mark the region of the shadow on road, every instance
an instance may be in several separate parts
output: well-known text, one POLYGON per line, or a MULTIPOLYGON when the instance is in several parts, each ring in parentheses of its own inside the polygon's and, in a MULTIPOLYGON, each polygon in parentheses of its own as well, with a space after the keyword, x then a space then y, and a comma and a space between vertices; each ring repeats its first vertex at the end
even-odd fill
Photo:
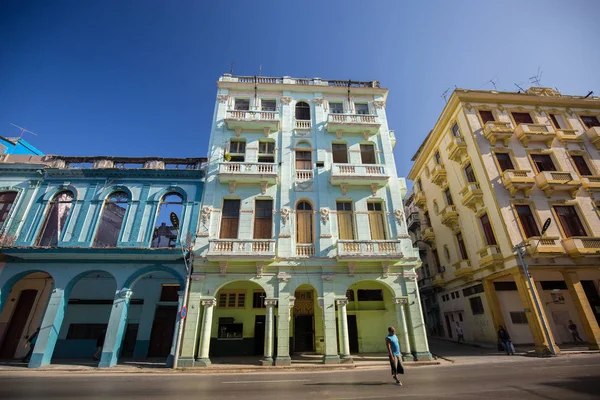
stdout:
POLYGON ((371 381, 373 382, 326 382, 314 383, 304 384, 307 386, 378 386, 391 385, 395 385, 394 381, 389 383, 387 382, 371 381))
MULTIPOLYGON (((586 376, 574 377, 567 380, 561 380, 541 383, 541 384, 557 388, 569 390, 573 392, 586 394, 594 396, 598 396, 600 392, 600 375, 596 375, 594 376, 586 376)), ((558 399, 556 400, 562 400, 562 398, 558 399)))

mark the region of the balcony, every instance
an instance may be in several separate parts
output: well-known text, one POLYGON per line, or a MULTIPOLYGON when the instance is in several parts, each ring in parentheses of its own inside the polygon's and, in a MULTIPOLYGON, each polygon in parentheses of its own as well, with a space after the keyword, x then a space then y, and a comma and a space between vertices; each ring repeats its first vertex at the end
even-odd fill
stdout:
POLYGON ((477 252, 479 256, 479 269, 489 269, 492 271, 502 268, 504 264, 504 258, 498 245, 494 245, 492 246, 487 246, 483 248, 477 252))
POLYGON ((558 237, 530 237, 526 241, 527 250, 530 256, 535 257, 554 257, 564 255, 565 253, 563 246, 561 245, 558 237))
POLYGON ((356 165, 348 164, 333 164, 331 172, 330 183, 333 185, 337 185, 346 184, 350 186, 368 186, 372 184, 376 184, 381 187, 387 185, 389 180, 389 176, 384 165, 368 165, 360 164, 356 165))
POLYGON ((422 191, 417 191, 415 194, 414 201, 416 206, 422 210, 425 208, 426 208, 426 200, 425 193, 422 191))
POLYGON ((600 237, 572 237, 567 239, 563 240, 563 244, 566 251, 569 255, 573 257, 594 256, 600 256, 600 237))
POLYGON ((313 127, 312 126, 311 120, 296 120, 295 123, 294 128, 297 130, 309 130, 313 127))
POLYGON ((355 134, 363 134, 365 138, 378 132, 381 124, 377 122, 377 119, 375 115, 365 114, 329 114, 326 126, 328 132, 337 134, 337 138, 341 138, 344 133, 355 134))
POLYGON ((550 125, 540 124, 519 124, 515 130, 517 137, 522 143, 524 147, 528 147, 529 143, 535 142, 534 143, 538 142, 544 143, 550 149, 552 142, 556 137, 556 133, 550 125))
POLYGON ((535 185, 535 179, 531 171, 525 170, 505 170, 502 175, 502 181, 504 186, 509 192, 511 197, 515 197, 515 196, 519 190, 522 190, 525 197, 528 198, 535 185))
POLYGON ((598 192, 600 192, 600 176, 583 176, 585 177, 581 177, 581 181, 583 188, 587 191, 591 193, 598 192))
POLYGON ((467 157, 467 145, 463 136, 457 137, 453 136, 451 143, 447 147, 448 154, 448 158, 458 163, 461 163, 463 159, 467 157))
POLYGON ((497 141, 502 141, 504 146, 507 147, 510 140, 514 132, 510 124, 511 123, 503 122, 488 121, 484 127, 484 137, 489 140, 492 145, 495 145, 497 141))
POLYGON ((443 288, 445 285, 445 281, 443 273, 439 273, 435 275, 432 282, 432 285, 435 287, 443 288))
POLYGON ((419 226, 420 224, 420 220, 419 213, 417 212, 411 212, 407 217, 407 227, 409 231, 419 226))
POLYGON ((455 271, 454 273, 455 277, 463 279, 467 281, 473 278, 474 271, 469 260, 461 260, 453 264, 455 271))
POLYGON ((438 164, 436 164, 431 172, 431 181, 435 184, 441 187, 442 186, 446 183, 446 179, 447 175, 444 165, 438 164))
POLYGON ((461 204, 467 207, 474 211, 477 211, 477 205, 484 206, 483 197, 483 193, 480 187, 479 183, 471 182, 464 187, 459 193, 462 197, 461 204))
POLYGON ((422 226, 421 233, 422 240, 427 242, 434 243, 435 241, 435 234, 433 228, 429 226, 422 226))
POLYGON ((303 258, 307 258, 314 257, 315 255, 315 248, 314 244, 296 244, 296 257, 303 258))
POLYGON ((267 260, 275 258, 275 240, 267 239, 214 239, 209 241, 209 249, 206 256, 209 261, 220 260, 267 260))
POLYGON ((573 172, 565 171, 558 172, 554 171, 544 171, 537 174, 535 178, 536 183, 540 189, 544 191, 545 195, 549 198, 556 192, 568 192, 574 199, 576 193, 581 185, 581 182, 573 172))
POLYGON ((224 121, 228 129, 237 131, 244 130, 264 130, 267 135, 271 131, 279 131, 279 121, 280 119, 279 112, 275 111, 261 111, 239 110, 228 110, 224 121))
POLYGON ((401 241, 389 240, 384 241, 362 240, 338 240, 337 245, 337 259, 340 260, 354 261, 367 260, 398 260, 404 257, 401 249, 401 241))
POLYGON ((592 144, 600 151, 600 127, 590 127, 590 128, 586 130, 586 135, 592 144))
POLYGON ((459 215, 457 211, 456 206, 452 205, 451 206, 447 206, 442 210, 441 217, 441 222, 445 225, 451 229, 454 229, 458 227, 459 219, 459 215))
POLYGON ((556 132, 557 138, 566 148, 569 143, 574 143, 579 145, 583 150, 583 140, 581 136, 577 135, 577 131, 573 129, 557 129, 556 132))
POLYGON ((278 179, 278 170, 276 164, 268 163, 257 163, 235 162, 225 162, 219 164, 219 170, 217 175, 221 183, 228 183, 232 182, 245 183, 257 183, 276 184, 278 179))

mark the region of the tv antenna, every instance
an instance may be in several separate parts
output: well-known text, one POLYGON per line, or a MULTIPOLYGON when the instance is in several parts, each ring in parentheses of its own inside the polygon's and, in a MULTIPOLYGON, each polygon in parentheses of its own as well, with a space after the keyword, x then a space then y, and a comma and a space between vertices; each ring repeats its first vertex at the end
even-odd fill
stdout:
POLYGON ((25 132, 26 133, 30 133, 34 135, 34 136, 38 136, 36 133, 23 127, 17 125, 13 123, 11 123, 9 124, 19 129, 21 132, 18 138, 21 139, 25 132))
POLYGON ((447 104, 447 97, 449 90, 449 88, 448 88, 442 93, 441 97, 444 98, 444 99, 447 104))
POLYGON ((257 76, 262 76, 262 64, 260 64, 259 69, 259 75, 257 76))
POLYGON ((234 67, 237 61, 232 61, 230 67, 229 73, 232 75, 233 75, 234 67))
POLYGON ((523 92, 524 94, 526 92, 525 89, 524 89, 519 85, 516 83, 513 84, 519 89, 519 92, 523 92))
POLYGON ((536 86, 540 86, 541 78, 543 74, 543 72, 540 68, 538 65, 538 67, 537 74, 534 76, 529 78, 530 82, 536 85, 536 86))

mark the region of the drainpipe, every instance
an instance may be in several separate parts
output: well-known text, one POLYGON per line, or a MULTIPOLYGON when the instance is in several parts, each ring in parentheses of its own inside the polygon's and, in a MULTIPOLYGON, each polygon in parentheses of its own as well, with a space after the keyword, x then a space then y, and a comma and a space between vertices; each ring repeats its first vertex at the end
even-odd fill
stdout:
MULTIPOLYGON (((190 283, 191 275, 191 265, 193 262, 193 252, 188 250, 186 255, 184 253, 184 262, 186 269, 186 277, 182 307, 179 311, 179 320, 178 333, 177 337, 174 357, 173 368, 176 369, 178 364, 179 355, 181 347, 181 342, 183 333, 184 321, 186 319, 181 316, 182 309, 187 309, 188 295, 190 283), (190 264, 189 266, 187 260, 188 256, 190 259, 190 264)), ((183 246, 182 251, 183 253, 183 246)))

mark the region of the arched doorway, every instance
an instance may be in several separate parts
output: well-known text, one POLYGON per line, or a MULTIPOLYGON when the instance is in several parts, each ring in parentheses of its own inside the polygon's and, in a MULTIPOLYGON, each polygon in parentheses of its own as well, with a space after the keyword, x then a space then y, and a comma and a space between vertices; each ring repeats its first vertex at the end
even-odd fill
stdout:
POLYGON ((295 290, 294 297, 295 297, 293 311, 293 352, 298 353, 307 353, 316 352, 322 354, 324 350, 323 323, 322 312, 318 304, 317 292, 311 285, 305 284, 300 286, 295 290))
POLYGON ((2 302, 0 310, 0 359, 21 359, 26 356, 30 348, 25 346, 27 342, 27 338, 34 334, 41 324, 54 284, 53 279, 47 272, 31 272, 17 275, 2 287, 2 302))
POLYGON ((375 281, 359 281, 350 286, 345 293, 348 300, 347 310, 348 328, 348 336, 351 354, 387 352, 383 338, 387 335, 387 327, 396 326, 397 334, 400 335, 397 315, 392 292, 386 285, 375 281))
MULTIPOLYGON (((216 306, 213 316, 213 324, 211 333, 210 354, 211 359, 215 357, 247 356, 262 356, 265 348, 264 344, 266 333, 266 292, 259 284, 249 281, 234 281, 226 284, 216 291, 216 306)), ((272 326, 277 326, 275 322, 272 326)))

